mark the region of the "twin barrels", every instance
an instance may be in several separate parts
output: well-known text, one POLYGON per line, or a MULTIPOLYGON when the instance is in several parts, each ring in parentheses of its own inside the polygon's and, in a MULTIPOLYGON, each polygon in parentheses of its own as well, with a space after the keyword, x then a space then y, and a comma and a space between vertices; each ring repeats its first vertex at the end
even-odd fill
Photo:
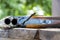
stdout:
POLYGON ((17 23, 17 19, 13 18, 15 19, 12 19, 12 21, 8 18, 7 17, 4 21, 5 24, 9 25, 11 23, 14 25, 18 24, 17 23))

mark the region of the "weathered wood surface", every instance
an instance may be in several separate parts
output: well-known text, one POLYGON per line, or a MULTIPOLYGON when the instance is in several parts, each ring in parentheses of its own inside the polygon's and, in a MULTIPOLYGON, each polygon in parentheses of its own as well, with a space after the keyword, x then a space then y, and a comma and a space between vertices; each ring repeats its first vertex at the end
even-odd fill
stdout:
POLYGON ((9 37, 12 38, 18 38, 29 39, 33 39, 35 34, 36 34, 37 29, 31 29, 25 28, 27 29, 23 28, 16 28, 14 29, 9 31, 9 37))
MULTIPOLYGON (((0 40, 6 40, 4 39, 11 40, 34 40, 34 37, 36 33, 37 29, 32 29, 22 28, 24 29, 20 28, 14 28, 16 29, 9 30, 9 33, 8 30, 3 31, 5 30, 0 30, 0 40)), ((52 28, 54 29, 49 28, 47 29, 39 29, 39 38, 41 38, 43 40, 60 40, 60 29, 56 28, 57 29, 52 28)))
MULTIPOLYGON (((21 38, 20 39, 16 39, 8 38, 0 38, 0 40, 26 40, 21 38)), ((32 39, 31 38, 31 40, 32 40, 32 39)))
POLYGON ((60 40, 60 29, 56 29, 58 28, 54 29, 40 29, 40 38, 43 40, 60 40))
POLYGON ((6 30, 2 30, 1 28, 0 33, 0 38, 9 38, 16 39, 29 40, 33 40, 36 33, 37 29, 33 29, 21 28, 14 28, 16 29, 6 30))

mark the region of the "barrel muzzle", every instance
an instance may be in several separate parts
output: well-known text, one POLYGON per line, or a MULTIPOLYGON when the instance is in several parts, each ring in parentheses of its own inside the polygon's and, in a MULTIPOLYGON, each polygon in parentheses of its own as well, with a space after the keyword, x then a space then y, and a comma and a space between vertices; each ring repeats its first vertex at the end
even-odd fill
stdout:
POLYGON ((5 24, 9 25, 11 21, 9 18, 6 18, 4 21, 5 24))
POLYGON ((13 18, 15 19, 12 19, 12 24, 15 25, 17 24, 17 19, 13 18))

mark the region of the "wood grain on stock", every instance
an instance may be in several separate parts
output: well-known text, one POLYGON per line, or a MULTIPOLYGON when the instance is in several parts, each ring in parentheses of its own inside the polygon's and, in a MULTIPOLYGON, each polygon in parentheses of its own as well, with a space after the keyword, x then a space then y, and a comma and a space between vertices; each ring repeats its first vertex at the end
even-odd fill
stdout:
POLYGON ((26 28, 40 28, 38 29, 43 28, 60 28, 60 23, 56 23, 58 24, 39 24, 41 25, 36 24, 32 24, 26 25, 26 28))
POLYGON ((60 20, 60 17, 46 17, 42 16, 44 17, 38 16, 34 16, 31 18, 38 19, 51 19, 56 20, 60 20))

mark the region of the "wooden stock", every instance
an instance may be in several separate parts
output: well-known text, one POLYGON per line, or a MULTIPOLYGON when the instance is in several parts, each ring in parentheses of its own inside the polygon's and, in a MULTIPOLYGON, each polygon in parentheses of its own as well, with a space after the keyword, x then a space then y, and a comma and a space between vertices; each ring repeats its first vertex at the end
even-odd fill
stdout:
POLYGON ((44 17, 38 16, 34 16, 31 18, 38 19, 45 19, 56 20, 60 20, 60 17, 46 17, 42 16, 44 17))
POLYGON ((35 24, 30 24, 26 25, 26 28, 60 28, 60 23, 56 23, 58 24, 39 24, 41 25, 35 24))
MULTIPOLYGON (((26 28, 60 28, 60 21, 59 23, 49 24, 28 24, 27 23, 26 28)), ((46 17, 36 16, 32 16, 33 19, 45 19, 56 20, 60 20, 60 17, 46 17)))
POLYGON ((30 24, 26 25, 26 28, 45 28, 44 25, 33 24, 30 24))

